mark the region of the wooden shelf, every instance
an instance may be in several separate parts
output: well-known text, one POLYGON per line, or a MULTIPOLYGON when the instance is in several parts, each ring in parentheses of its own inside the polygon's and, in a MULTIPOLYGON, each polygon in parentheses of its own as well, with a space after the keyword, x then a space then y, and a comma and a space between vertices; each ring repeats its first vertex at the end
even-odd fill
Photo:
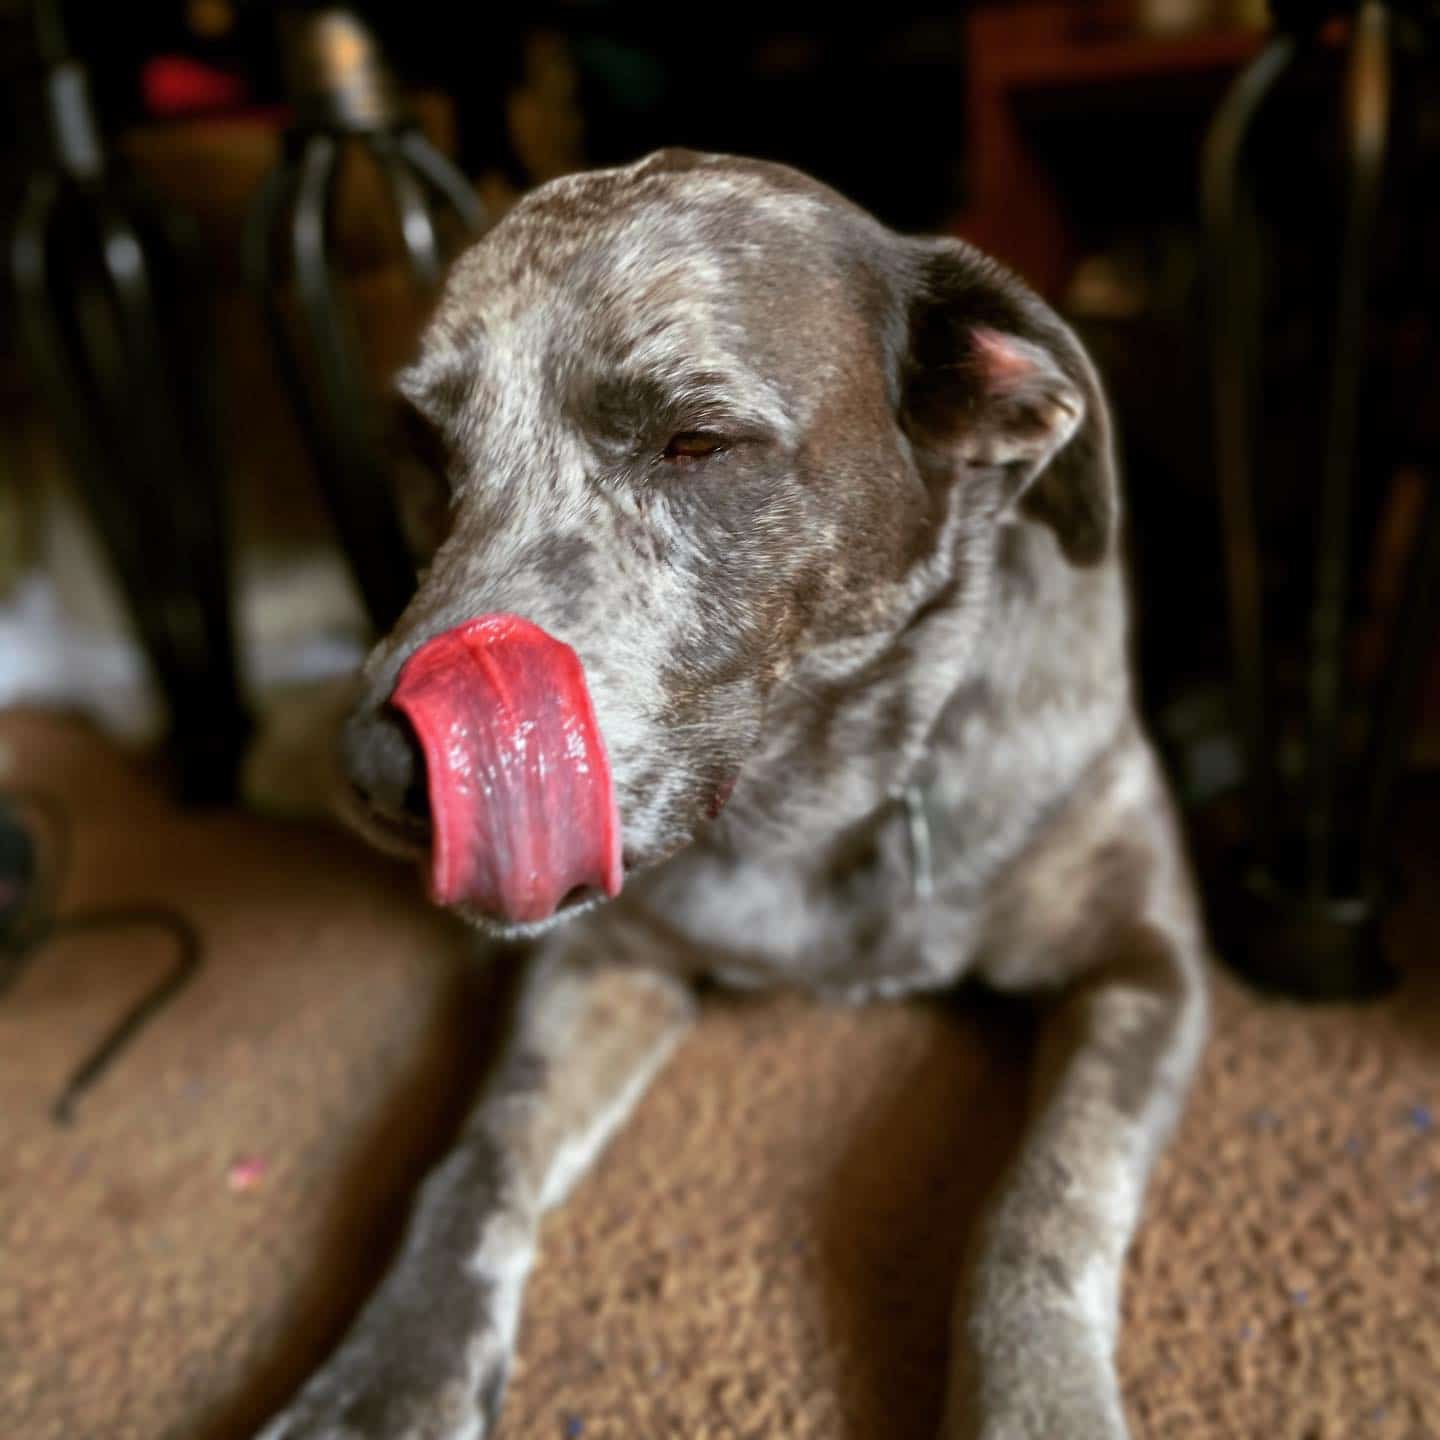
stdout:
POLYGON ((1260 48, 1264 37, 1255 31, 1213 31, 1173 39, 1138 36, 1096 41, 1078 40, 1054 46, 1027 49, 993 57, 997 75, 1008 90, 1015 91, 1121 85, 1137 81, 1232 72, 1253 58, 1260 48))
MULTIPOLYGON (((1072 262, 1066 215, 1050 156, 1041 152, 1025 120, 1051 107, 1071 111, 1066 124, 1072 128, 1121 109, 1142 116, 1149 103, 1192 106, 1199 124, 1223 92, 1224 84, 1263 46, 1264 34, 1251 30, 1213 30, 1175 37, 1077 34, 1074 6, 1044 0, 1040 3, 978 7, 968 16, 969 72, 966 105, 972 200, 952 228, 1013 265, 1040 291, 1053 299, 1060 294, 1072 262)), ((1148 135, 1137 125, 1135 152, 1122 163, 1155 165, 1157 156, 1143 154, 1148 135)), ((1101 164, 1121 163, 1108 149, 1101 164)), ((1188 155, 1174 163, 1192 163, 1188 155)))

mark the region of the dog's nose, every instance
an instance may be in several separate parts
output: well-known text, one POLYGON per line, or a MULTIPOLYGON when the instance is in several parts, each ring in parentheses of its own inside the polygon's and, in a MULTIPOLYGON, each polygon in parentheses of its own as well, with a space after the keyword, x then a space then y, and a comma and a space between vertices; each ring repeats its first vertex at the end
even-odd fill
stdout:
POLYGON ((373 809, 386 818, 408 824, 428 826, 430 820, 424 762, 418 743, 405 718, 388 706, 362 705, 350 714, 341 733, 341 760, 352 784, 373 809))

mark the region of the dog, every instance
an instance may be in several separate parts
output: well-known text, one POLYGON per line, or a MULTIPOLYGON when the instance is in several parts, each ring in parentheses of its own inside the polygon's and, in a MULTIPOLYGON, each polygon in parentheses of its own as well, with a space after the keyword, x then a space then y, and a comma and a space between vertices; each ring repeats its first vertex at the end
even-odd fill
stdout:
POLYGON ((820 183, 775 163, 665 150, 626 168, 579 174, 538 188, 457 261, 399 390, 443 446, 450 494, 446 532, 401 620, 371 653, 341 744, 354 823, 379 845, 430 864, 432 895, 489 935, 534 938, 506 1045, 453 1150, 423 1184, 397 1260, 331 1359, 263 1432, 264 1440, 460 1440, 494 1433, 541 1213, 562 1200, 693 1023, 697 983, 799 987, 848 1001, 946 990, 965 977, 1047 1002, 1031 1118, 958 1282, 943 1433, 947 1440, 1121 1440, 1128 1431, 1114 1364, 1121 1269, 1151 1165, 1175 1122, 1206 1031, 1206 942, 1176 816, 1133 700, 1116 460, 1102 385, 1074 333, 1016 278, 960 240, 903 238, 820 183))

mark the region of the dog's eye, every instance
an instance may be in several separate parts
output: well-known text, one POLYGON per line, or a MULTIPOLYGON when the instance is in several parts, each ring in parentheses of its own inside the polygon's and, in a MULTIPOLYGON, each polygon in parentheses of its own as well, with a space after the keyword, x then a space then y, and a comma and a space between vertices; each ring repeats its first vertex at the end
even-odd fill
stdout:
POLYGON ((671 437, 662 453, 662 458, 668 461, 681 463, 706 458, 726 448, 722 436, 709 432, 693 431, 680 433, 671 437))

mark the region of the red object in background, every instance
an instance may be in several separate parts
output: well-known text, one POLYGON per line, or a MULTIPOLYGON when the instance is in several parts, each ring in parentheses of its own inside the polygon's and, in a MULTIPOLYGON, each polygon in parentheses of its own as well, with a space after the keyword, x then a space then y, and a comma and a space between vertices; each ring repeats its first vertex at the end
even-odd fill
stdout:
POLYGON ((242 105, 250 96, 246 81, 236 75, 182 55, 155 56, 144 64, 141 79, 141 89, 144 106, 149 113, 158 117, 170 118, 228 110, 242 105))

